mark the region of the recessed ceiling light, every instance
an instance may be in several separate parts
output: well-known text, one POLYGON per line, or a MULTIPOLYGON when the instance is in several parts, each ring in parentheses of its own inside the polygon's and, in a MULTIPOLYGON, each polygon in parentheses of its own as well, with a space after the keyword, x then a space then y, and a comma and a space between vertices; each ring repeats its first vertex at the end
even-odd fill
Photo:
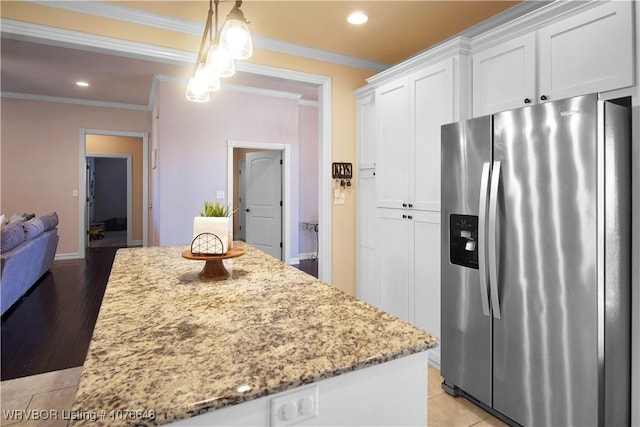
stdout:
POLYGON ((76 84, 77 86, 84 87, 88 87, 89 85, 89 83, 84 81, 77 81, 76 84))
POLYGON ((360 11, 355 11, 348 16, 347 19, 348 22, 354 25, 361 25, 367 22, 368 20, 368 16, 364 13, 360 11))

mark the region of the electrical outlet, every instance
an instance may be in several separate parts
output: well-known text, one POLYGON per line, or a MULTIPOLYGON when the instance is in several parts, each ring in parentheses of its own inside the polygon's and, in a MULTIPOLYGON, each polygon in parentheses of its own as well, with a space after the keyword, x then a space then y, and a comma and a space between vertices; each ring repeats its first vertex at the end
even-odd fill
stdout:
POLYGON ((290 392, 271 399, 271 426, 275 427, 280 426, 289 426, 318 416, 318 385, 309 385, 311 386, 302 387, 290 392))
POLYGON ((225 195, 224 194, 224 190, 217 190, 216 193, 216 198, 219 199, 224 199, 225 195))

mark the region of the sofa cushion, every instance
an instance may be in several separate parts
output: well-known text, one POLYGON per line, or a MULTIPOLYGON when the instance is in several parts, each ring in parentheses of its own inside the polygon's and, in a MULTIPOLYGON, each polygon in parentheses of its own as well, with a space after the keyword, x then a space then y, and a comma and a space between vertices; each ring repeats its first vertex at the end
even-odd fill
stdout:
POLYGON ((50 212, 50 213, 43 215, 40 216, 40 220, 41 219, 45 226, 45 230, 49 230, 55 228, 58 224, 59 220, 56 212, 50 212))
POLYGON ((1 227, 0 236, 0 251, 4 253, 12 249, 24 241, 26 234, 22 223, 13 223, 1 227))
POLYGON ((22 223, 26 235, 24 240, 29 240, 34 238, 46 231, 46 227, 45 224, 40 217, 36 217, 22 223))

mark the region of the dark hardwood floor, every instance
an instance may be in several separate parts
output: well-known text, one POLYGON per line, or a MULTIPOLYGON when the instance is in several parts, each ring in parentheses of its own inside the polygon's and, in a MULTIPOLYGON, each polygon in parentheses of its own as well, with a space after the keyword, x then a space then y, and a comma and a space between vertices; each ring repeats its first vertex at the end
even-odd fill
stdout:
POLYGON ((81 366, 84 362, 97 318, 117 247, 87 249, 86 260, 56 261, 51 269, 30 291, 23 299, 2 316, 1 331, 1 380, 7 380, 57 370, 81 366))
MULTIPOLYGON (((116 252, 118 247, 88 248, 85 260, 56 261, 51 269, 30 291, 23 299, 2 316, 1 331, 1 381, 80 366, 84 363, 116 252)), ((305 260, 295 267, 316 277, 318 276, 318 260, 305 260)))

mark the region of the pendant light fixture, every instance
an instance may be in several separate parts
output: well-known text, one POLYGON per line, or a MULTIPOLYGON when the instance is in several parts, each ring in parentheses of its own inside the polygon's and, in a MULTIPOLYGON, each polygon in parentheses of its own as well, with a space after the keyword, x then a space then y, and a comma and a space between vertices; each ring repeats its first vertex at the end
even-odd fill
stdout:
POLYGON ((243 60, 250 58, 253 52, 252 39, 248 27, 248 21, 245 19, 244 14, 240 9, 242 1, 236 1, 236 3, 227 16, 220 38, 220 42, 231 54, 234 59, 243 60))
POLYGON ((211 92, 219 90, 220 86, 220 78, 229 77, 235 74, 235 59, 247 59, 251 57, 253 50, 251 36, 247 26, 248 22, 240 8, 243 1, 236 1, 225 22, 222 32, 218 32, 218 6, 219 0, 210 0, 208 14, 193 74, 187 85, 186 94, 186 99, 193 102, 209 102, 211 92), (213 19, 215 15, 215 28, 213 19), (215 13, 212 6, 215 5, 215 13))

